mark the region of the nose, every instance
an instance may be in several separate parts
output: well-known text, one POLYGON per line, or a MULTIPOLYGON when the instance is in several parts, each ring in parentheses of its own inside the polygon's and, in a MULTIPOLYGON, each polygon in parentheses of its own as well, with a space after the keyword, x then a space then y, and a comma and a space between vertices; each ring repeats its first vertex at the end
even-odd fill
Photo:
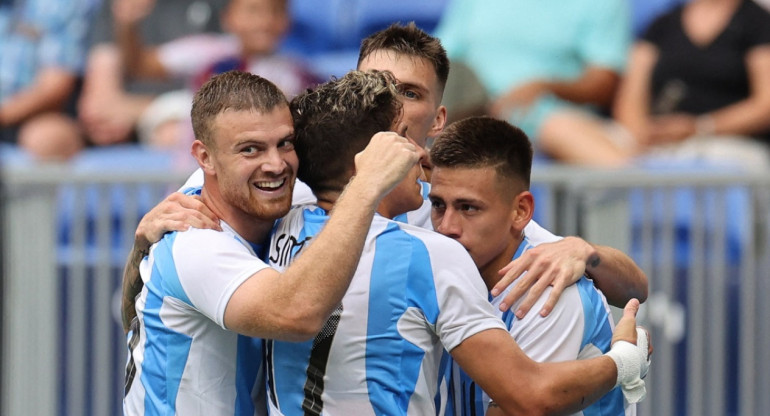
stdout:
POLYGON ((447 208, 444 212, 442 216, 438 220, 438 224, 436 224, 436 231, 445 236, 455 239, 459 239, 461 235, 462 228, 460 227, 457 214, 451 209, 447 208))
POLYGON ((283 157, 281 152, 277 148, 273 148, 266 152, 261 168, 265 172, 277 174, 283 173, 286 165, 286 162, 283 157))

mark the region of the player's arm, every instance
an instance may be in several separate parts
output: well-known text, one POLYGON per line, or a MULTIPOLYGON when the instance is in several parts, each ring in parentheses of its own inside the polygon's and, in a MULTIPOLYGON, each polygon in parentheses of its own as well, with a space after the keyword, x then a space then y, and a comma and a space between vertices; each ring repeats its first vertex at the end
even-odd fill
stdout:
POLYGON ((184 231, 192 227, 203 229, 210 229, 221 230, 218 217, 197 197, 174 192, 143 216, 136 230, 134 243, 125 266, 122 283, 122 319, 124 332, 128 331, 132 319, 136 316, 135 305, 135 299, 141 290, 143 285, 139 271, 139 265, 149 251, 151 245, 160 240, 165 233, 173 231, 184 231))
POLYGON ((283 274, 271 269, 263 269, 240 285, 227 304, 224 319, 226 328, 246 335, 289 340, 303 340, 313 336, 319 331, 346 291, 359 260, 376 208, 383 196, 389 192, 418 160, 417 149, 404 138, 393 133, 378 133, 363 152, 356 156, 356 174, 351 180, 331 211, 329 220, 320 233, 283 274))
POLYGON ((514 313, 519 317, 523 317, 542 294, 546 287, 552 285, 553 289, 540 314, 547 317, 564 289, 578 280, 585 274, 592 278, 595 284, 604 294, 611 305, 621 307, 633 297, 645 302, 648 291, 648 283, 646 275, 631 258, 624 253, 611 247, 592 244, 578 237, 568 237, 558 241, 541 244, 527 251, 500 271, 504 275, 491 291, 494 296, 500 293, 515 280, 515 285, 506 296, 500 306, 501 310, 507 309, 519 299, 525 297, 514 313))
POLYGON ((488 414, 501 411, 505 414, 545 415, 574 413, 588 406, 617 385, 622 386, 629 402, 635 402, 643 398, 632 388, 638 388, 641 376, 646 375, 650 350, 643 339, 637 346, 637 335, 635 317, 639 304, 633 299, 624 310, 624 316, 619 322, 613 337, 613 348, 610 353, 592 359, 557 363, 536 363, 525 355, 506 331, 499 329, 490 329, 471 336, 451 351, 453 358, 483 390, 487 392, 495 403, 488 414))

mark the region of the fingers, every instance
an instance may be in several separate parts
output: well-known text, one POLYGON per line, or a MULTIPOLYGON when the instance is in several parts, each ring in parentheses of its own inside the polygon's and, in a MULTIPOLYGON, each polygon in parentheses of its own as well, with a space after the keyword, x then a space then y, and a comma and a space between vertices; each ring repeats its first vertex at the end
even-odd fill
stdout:
POLYGON ((638 312, 640 305, 638 299, 630 299, 627 303, 623 311, 623 318, 629 318, 634 320, 638 312))
POLYGON ((146 240, 151 244, 160 240, 165 233, 173 231, 184 231, 192 227, 203 229, 212 229, 220 231, 219 219, 199 198, 176 192, 170 195, 146 214, 141 220, 137 228, 136 235, 136 240, 146 240))
POLYGON ((356 176, 369 183, 384 194, 403 179, 412 168, 417 164, 419 157, 416 147, 405 138, 393 132, 381 132, 374 135, 369 144, 363 151, 356 155, 355 161, 356 167, 356 176))
POLYGON ((563 281, 559 279, 555 279, 556 283, 555 282, 546 302, 540 312, 540 316, 544 317, 548 316, 554 308, 560 297, 567 286, 563 281))
POLYGON ((636 317, 639 307, 639 301, 636 299, 631 299, 624 308, 623 315, 617 324, 614 332, 612 342, 614 343, 621 340, 636 344, 637 340, 636 323, 636 317))
POLYGON ((506 295, 503 301, 500 305, 500 310, 504 311, 511 307, 528 289, 530 285, 525 281, 528 279, 534 279, 535 276, 526 277, 527 275, 521 276, 531 265, 531 257, 525 254, 510 263, 498 272, 505 274, 491 290, 492 296, 497 296, 501 293, 518 278, 524 279, 524 282, 518 282, 506 295))

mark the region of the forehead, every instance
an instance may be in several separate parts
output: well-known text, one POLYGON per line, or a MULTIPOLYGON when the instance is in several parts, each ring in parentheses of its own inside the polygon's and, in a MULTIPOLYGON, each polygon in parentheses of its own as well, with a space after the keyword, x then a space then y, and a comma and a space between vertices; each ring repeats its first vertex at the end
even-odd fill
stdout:
POLYGON ((292 118, 288 106, 279 106, 270 110, 262 111, 254 109, 240 110, 226 109, 218 114, 214 119, 215 131, 220 132, 220 136, 228 137, 237 141, 252 140, 262 141, 279 140, 291 135, 293 131, 292 118))
POLYGON ((422 87, 427 90, 435 93, 438 89, 438 81, 436 72, 431 62, 424 58, 402 54, 389 50, 375 50, 363 59, 357 69, 364 71, 376 70, 381 71, 390 71, 395 76, 399 83, 404 83, 411 84, 422 87))
POLYGON ((459 168, 434 166, 431 176, 431 196, 443 199, 447 202, 454 200, 471 200, 487 202, 502 200, 501 184, 499 180, 499 175, 494 168, 488 167, 477 168, 457 167, 459 168))

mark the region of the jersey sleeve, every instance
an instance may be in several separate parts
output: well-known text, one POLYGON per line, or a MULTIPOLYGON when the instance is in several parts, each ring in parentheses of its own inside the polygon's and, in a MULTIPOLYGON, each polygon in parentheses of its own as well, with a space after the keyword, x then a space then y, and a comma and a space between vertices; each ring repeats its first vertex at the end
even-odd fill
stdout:
POLYGON ((547 317, 543 317, 533 311, 541 310, 551 291, 551 287, 546 289, 526 316, 520 320, 514 319, 509 332, 527 355, 532 359, 539 362, 557 362, 577 359, 580 352, 584 330, 584 317, 582 303, 576 286, 572 285, 565 289, 551 313, 547 317))
POLYGON ((488 292, 478 271, 470 256, 459 243, 442 236, 446 243, 440 245, 442 252, 433 254, 431 261, 433 269, 439 313, 436 325, 436 331, 447 351, 451 351, 466 339, 485 330, 498 328, 505 330, 505 326, 496 314, 488 299, 488 292))
POLYGON ((212 230, 191 229, 185 232, 175 233, 177 237, 173 245, 172 254, 178 278, 178 287, 172 293, 224 328, 224 314, 228 301, 238 287, 250 277, 268 266, 231 234, 212 230))

